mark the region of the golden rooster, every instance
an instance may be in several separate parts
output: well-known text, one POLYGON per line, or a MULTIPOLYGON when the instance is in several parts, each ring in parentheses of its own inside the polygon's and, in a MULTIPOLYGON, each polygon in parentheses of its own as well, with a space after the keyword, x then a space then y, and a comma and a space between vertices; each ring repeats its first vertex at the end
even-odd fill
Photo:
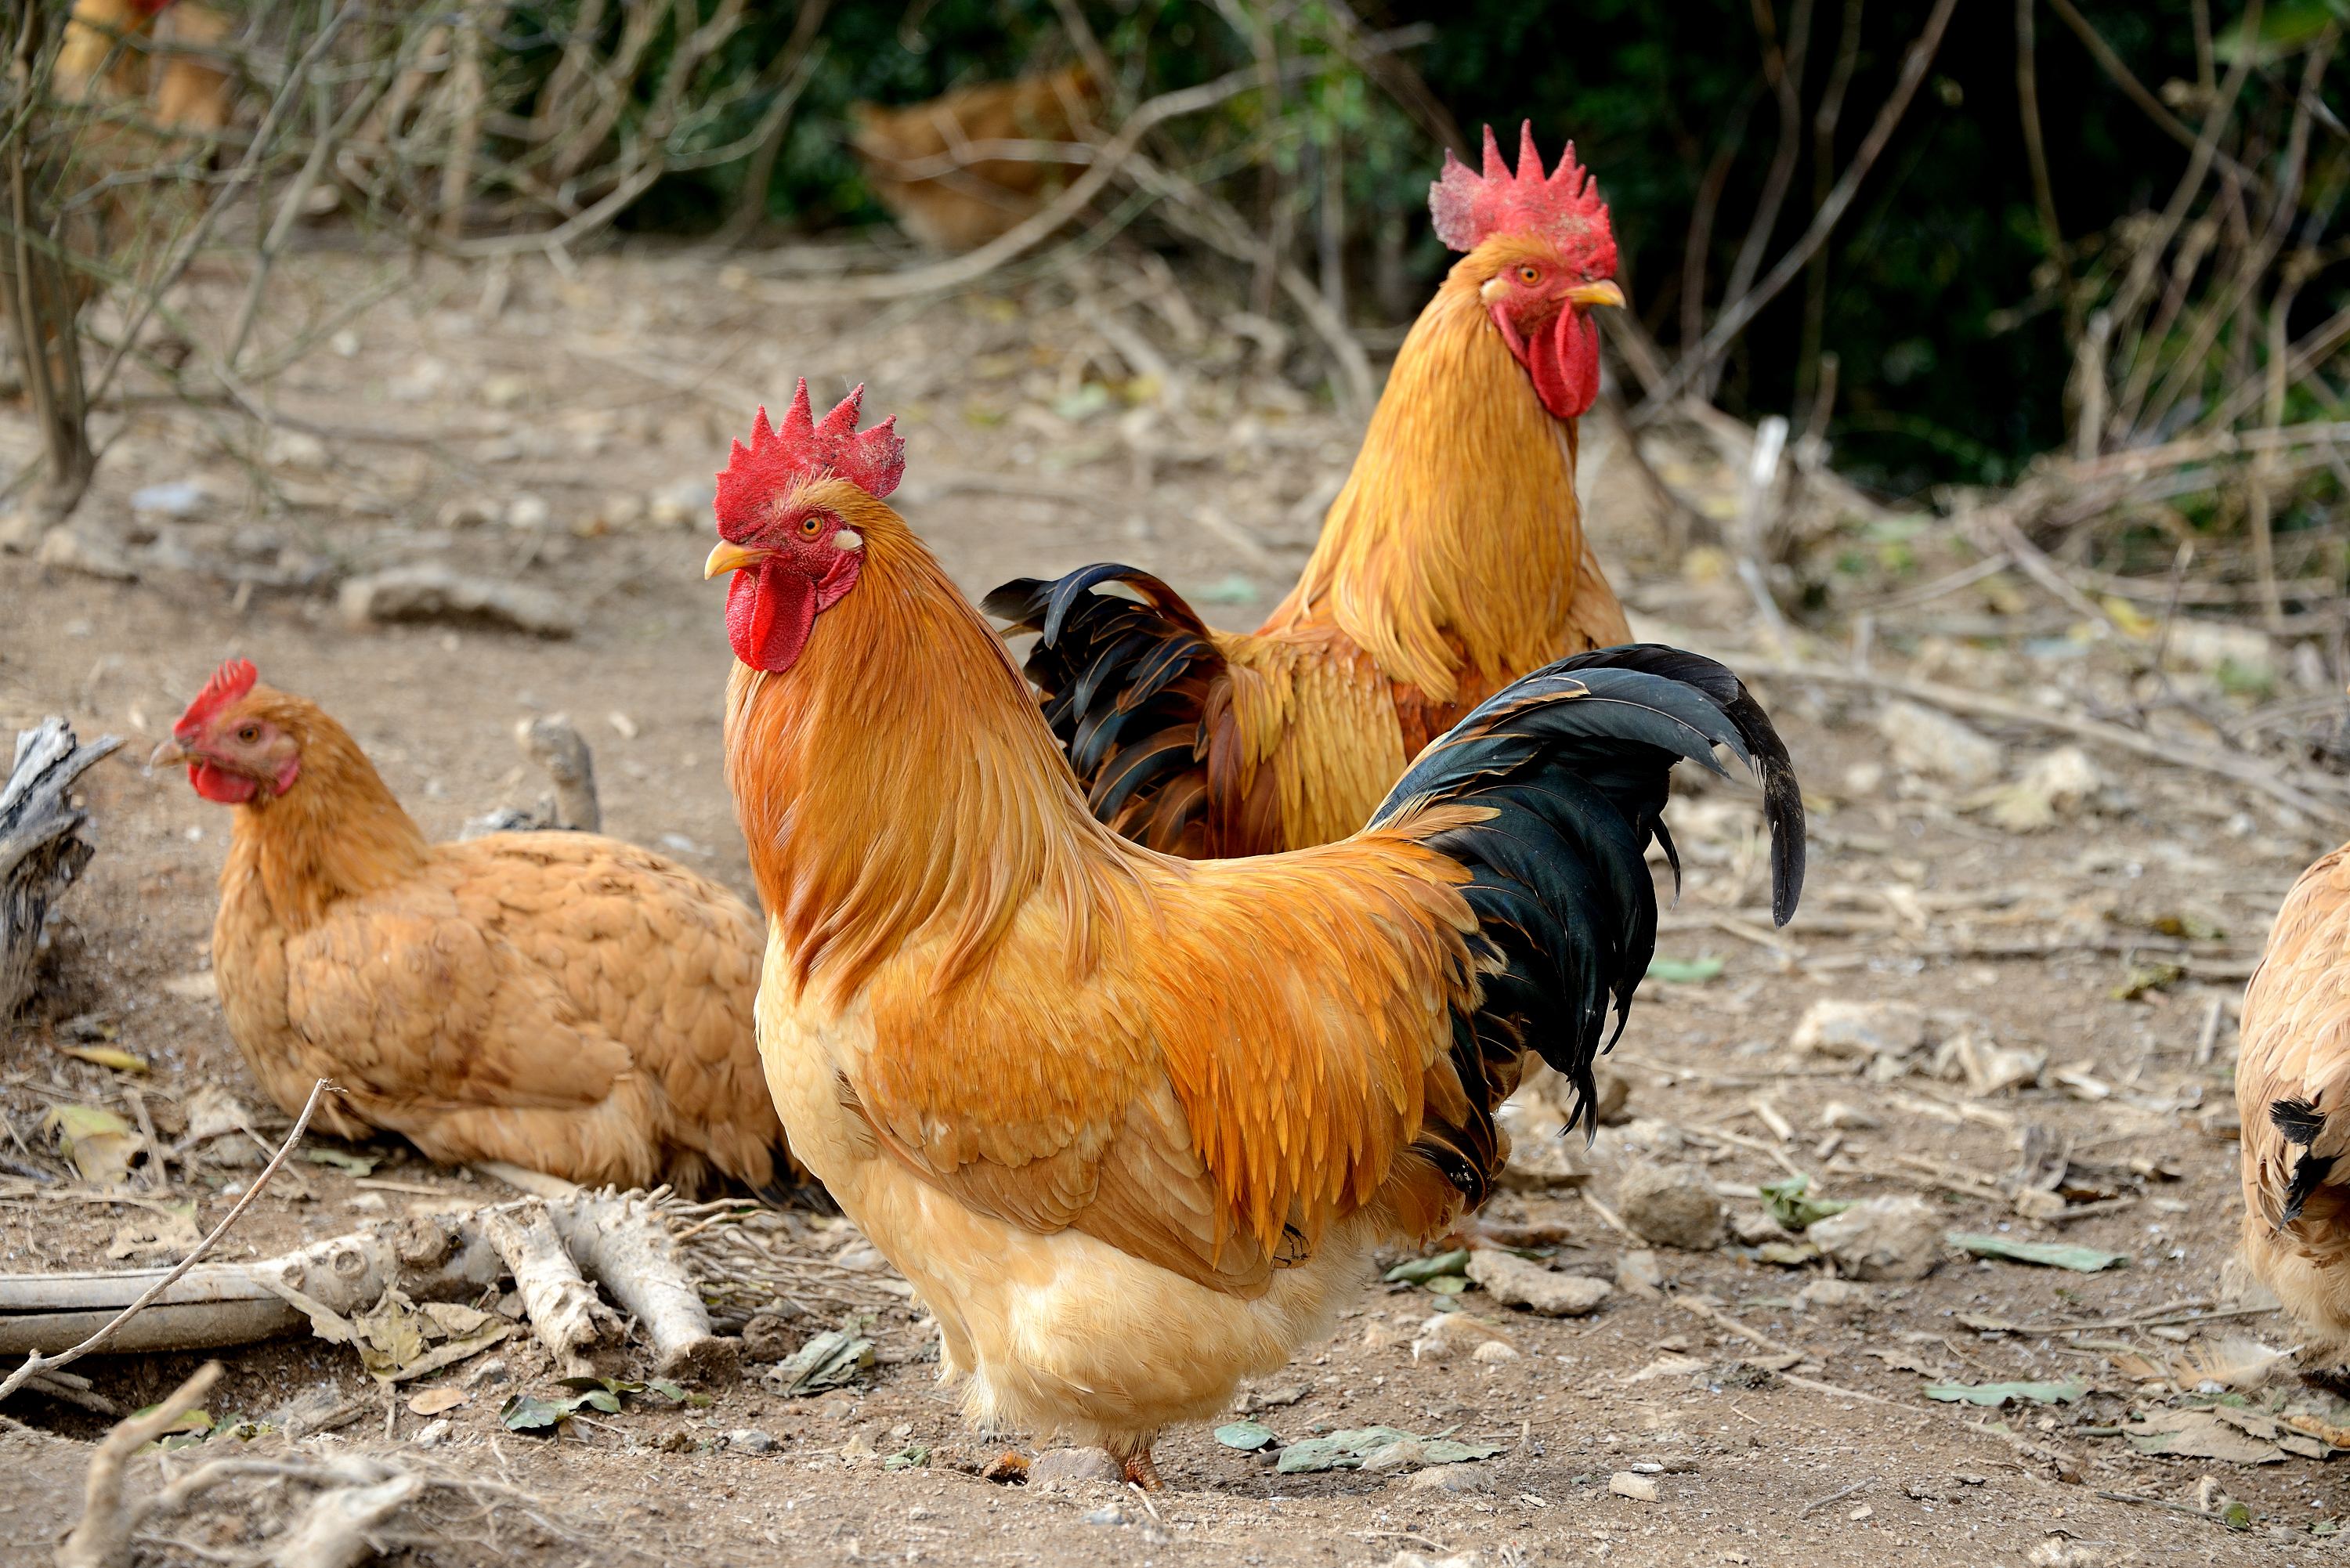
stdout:
POLYGON ((1051 75, 963 87, 925 102, 896 109, 867 102, 851 105, 852 140, 877 197, 911 237, 935 249, 962 252, 995 239, 1037 212, 1066 182, 1074 162, 1053 155, 1055 145, 1072 143, 1100 92, 1084 67, 1072 67, 1051 75), (1009 143, 1027 143, 1019 158, 988 156, 1009 143))
POLYGON ((1020 629, 1042 633, 1026 667, 1098 816, 1141 843, 1188 857, 1250 855, 1327 842, 1355 831, 1426 742, 1507 681, 1564 656, 1630 640, 1624 614, 1587 545, 1575 495, 1576 423, 1599 389, 1598 342, 1590 307, 1622 305, 1607 210, 1571 149, 1546 177, 1528 123, 1513 174, 1487 128, 1482 176, 1451 159, 1430 194, 1438 235, 1463 255, 1406 337, 1354 466, 1296 587, 1253 634, 1214 632, 1162 581, 1126 566, 1095 566, 1049 583, 1022 578, 994 591, 985 607, 1020 629), (1112 581, 1130 586, 1145 603, 1091 591, 1112 581))
POLYGON ((494 1158, 588 1184, 700 1186, 712 1168, 777 1199, 795 1178, 758 1061, 752 1019, 761 949, 756 917, 729 892, 629 843, 577 832, 504 833, 460 843, 431 845, 347 732, 310 701, 259 685, 253 663, 228 661, 187 708, 153 763, 186 765, 198 794, 235 808, 213 936, 213 970, 229 1028, 255 1078, 279 1105, 295 1111, 323 1075, 345 1092, 321 1105, 318 1121, 338 1137, 389 1128, 446 1164, 494 1158))
POLYGON ((2350 1370, 2350 845, 2312 865, 2288 894, 2244 999, 2237 1073, 2244 1213, 2241 1251, 2253 1273, 2272 1290, 2303 1330, 2304 1361, 2350 1370))
POLYGON ((1618 1029, 1653 948, 1657 896, 1643 852, 1659 827, 1672 763, 1727 747, 1763 777, 1780 918, 1792 910, 1803 874, 1801 798, 1779 738, 1733 674, 1673 649, 1627 647, 1563 661, 1495 696, 1420 757, 1362 831, 1337 843, 1252 860, 1177 860, 1123 839, 1093 817, 1010 655, 884 498, 903 474, 902 445, 888 424, 857 432, 859 389, 816 423, 804 382, 779 431, 761 415, 718 482, 710 576, 730 573, 726 771, 770 927, 758 1018, 762 1055, 794 1149, 938 1316, 943 1378, 964 1378, 970 1415, 1103 1445, 1145 1486, 1159 1430, 1225 1409, 1239 1379, 1274 1369, 1327 1324, 1379 1243, 1439 1235, 1485 1197, 1508 1148, 1492 1116, 1534 1049, 1589 1096, 1612 999, 1618 1029))

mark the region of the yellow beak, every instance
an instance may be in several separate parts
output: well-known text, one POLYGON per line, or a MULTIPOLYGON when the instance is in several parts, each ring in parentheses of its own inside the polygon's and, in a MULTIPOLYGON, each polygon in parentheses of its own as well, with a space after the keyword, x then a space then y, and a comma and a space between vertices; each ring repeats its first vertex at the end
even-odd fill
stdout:
POLYGON ((1585 285, 1567 291, 1564 296, 1571 303, 1586 307, 1600 306, 1620 308, 1626 305, 1625 296, 1616 282, 1604 280, 1585 285))
POLYGON ((168 766, 184 765, 196 760, 192 754, 181 746, 176 740, 167 739, 158 745, 149 758, 147 768, 151 771, 168 766))
POLYGON ((705 580, 728 573, 754 566, 771 553, 738 545, 733 542, 722 540, 712 551, 705 563, 705 580))

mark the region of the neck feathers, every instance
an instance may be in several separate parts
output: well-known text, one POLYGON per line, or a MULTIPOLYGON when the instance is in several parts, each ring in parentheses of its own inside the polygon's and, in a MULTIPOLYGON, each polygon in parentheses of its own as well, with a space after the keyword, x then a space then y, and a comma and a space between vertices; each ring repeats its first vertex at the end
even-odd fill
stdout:
POLYGON ((1027 688, 1002 644, 895 514, 877 501, 843 513, 866 541, 867 560, 856 587, 818 617, 801 658, 779 675, 736 665, 727 695, 727 774, 764 903, 801 988, 817 982, 835 1006, 845 1005, 888 960, 920 948, 935 962, 927 982, 943 987, 982 963, 1034 894, 1048 898, 1065 921, 1073 965, 1091 967, 1095 881, 1122 858, 1125 846, 1090 817, 1027 688))
POLYGON ((316 706, 297 698, 273 693, 255 711, 297 738, 301 772, 285 794, 235 806, 231 853, 223 873, 224 888, 242 874, 255 877, 279 921, 294 931, 314 925, 335 902, 388 887, 416 872, 427 857, 429 843, 347 731, 316 706))
POLYGON ((1333 623, 1376 659, 1385 673, 1443 701, 1456 696, 1461 673, 1513 671, 1532 650, 1558 642, 1576 582, 1583 545, 1575 487, 1575 426, 1550 416, 1487 314, 1463 263, 1457 265, 1405 340, 1348 480, 1327 514, 1319 541, 1297 585, 1262 629, 1271 634, 1316 620, 1333 623))

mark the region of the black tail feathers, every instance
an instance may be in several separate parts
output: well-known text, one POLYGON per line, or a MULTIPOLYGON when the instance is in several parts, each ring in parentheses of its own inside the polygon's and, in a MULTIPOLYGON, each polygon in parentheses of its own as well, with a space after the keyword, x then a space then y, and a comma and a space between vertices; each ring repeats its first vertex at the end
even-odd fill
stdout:
POLYGON ((2304 1149, 2295 1163, 2287 1189, 2285 1204, 2280 1215, 2279 1224, 2292 1224, 2300 1219, 2310 1198, 2330 1180, 2335 1162, 2334 1157, 2306 1152, 2324 1130, 2325 1116, 2313 1101, 2288 1097, 2272 1102, 2268 1109, 2272 1124, 2288 1143, 2304 1149))
POLYGON ((1713 752, 1723 747, 1758 774, 1773 845, 1773 915, 1783 925, 1797 906, 1805 866, 1800 790, 1783 743, 1735 674, 1713 660, 1670 648, 1637 644, 1565 659, 1503 689, 1424 751, 1390 792, 1370 826, 1411 833, 1413 820, 1431 805, 1472 804, 1492 812, 1484 820, 1435 829, 1421 840, 1461 863, 1471 875, 1462 891, 1480 920, 1485 997, 1454 1057, 1471 1088, 1514 1084, 1519 1053, 1531 1048, 1570 1079, 1578 1093, 1575 1118, 1588 1130, 1596 1124, 1592 1062, 1621 1034, 1633 994, 1653 954, 1658 910, 1644 853, 1652 837, 1673 854, 1661 820, 1673 764, 1685 759, 1726 774, 1713 752), (1612 1000, 1616 1032, 1602 1041, 1612 1000))
POLYGON ((1044 714, 1085 789, 1090 808, 1102 821, 1153 847, 1172 851, 1208 805, 1201 771, 1210 683, 1223 671, 1223 661, 1204 624, 1175 591, 1153 576, 1121 565, 1101 563, 1049 582, 1024 578, 1004 584, 984 597, 983 607, 1014 630, 1038 633, 1024 670, 1041 693, 1044 714), (1093 591, 1109 583, 1123 585, 1140 596, 1140 600, 1093 591))

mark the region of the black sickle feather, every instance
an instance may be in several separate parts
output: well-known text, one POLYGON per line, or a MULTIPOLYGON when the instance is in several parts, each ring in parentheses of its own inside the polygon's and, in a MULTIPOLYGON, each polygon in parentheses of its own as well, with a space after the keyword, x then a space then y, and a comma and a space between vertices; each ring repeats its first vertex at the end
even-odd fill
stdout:
MULTIPOLYGON (((2279 1223, 2291 1224, 2300 1220, 2308 1199, 2330 1180, 2336 1157, 2305 1152, 2294 1163, 2279 1223)), ((2268 1112, 2272 1124, 2289 1144, 2308 1149, 2324 1130, 2325 1116, 2314 1101, 2302 1098, 2282 1098, 2272 1103, 2268 1112)))
POLYGON ((1159 578, 1128 566, 1099 563, 1052 581, 1023 578, 1003 585, 984 597, 983 607, 1014 630, 1038 633, 1024 669, 1040 695, 1043 712, 1085 788, 1090 809, 1102 820, 1157 847, 1172 848, 1209 805, 1200 760, 1204 755, 1206 693, 1224 666, 1205 623, 1159 578), (1120 585, 1140 596, 1139 600, 1096 590, 1120 585))
MULTIPOLYGON (((1657 887, 1644 857, 1648 842, 1663 841, 1679 883, 1679 865, 1661 821, 1673 765, 1688 760, 1720 773, 1717 746, 1749 763, 1762 780, 1763 814, 1773 836, 1773 913, 1783 921, 1795 910, 1804 866, 1801 794, 1783 743, 1735 675, 1714 661, 1672 649, 1637 645, 1564 659, 1503 690, 1424 751, 1393 788, 1370 825, 1419 838, 1470 871, 1460 891, 1478 920, 1482 993, 1471 1020, 1456 1020, 1454 1061, 1465 1086, 1501 1089, 1514 1082, 1516 1054, 1531 1048, 1567 1078, 1576 1094, 1574 1119, 1588 1130, 1596 1121, 1593 1061, 1621 1034, 1634 993, 1655 950, 1657 887), (1415 831, 1430 809, 1442 805, 1485 807, 1481 820, 1415 831)), ((1422 1144, 1466 1150, 1491 1140, 1490 1104, 1476 1104, 1467 1127, 1432 1127, 1422 1144)), ((1474 1202, 1487 1178, 1456 1178, 1465 1198, 1474 1202)))

